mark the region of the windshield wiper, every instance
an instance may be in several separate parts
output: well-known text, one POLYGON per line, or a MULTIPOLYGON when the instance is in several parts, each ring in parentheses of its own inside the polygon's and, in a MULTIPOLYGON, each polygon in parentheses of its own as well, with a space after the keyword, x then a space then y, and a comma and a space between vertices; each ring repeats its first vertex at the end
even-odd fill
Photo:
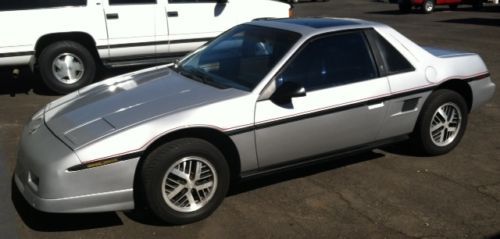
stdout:
POLYGON ((196 74, 191 71, 184 68, 180 65, 175 64, 173 68, 171 69, 178 73, 190 79, 200 82, 205 83, 205 80, 197 74, 196 74))
POLYGON ((183 67, 180 65, 176 65, 173 69, 180 74, 186 77, 202 83, 210 85, 220 89, 224 89, 228 88, 227 86, 218 82, 213 79, 203 71, 195 68, 187 69, 183 67))
POLYGON ((228 88, 227 86, 221 83, 214 80, 213 77, 212 77, 205 72, 199 69, 194 68, 192 71, 193 74, 198 77, 204 82, 202 83, 208 84, 220 89, 224 89, 228 88))

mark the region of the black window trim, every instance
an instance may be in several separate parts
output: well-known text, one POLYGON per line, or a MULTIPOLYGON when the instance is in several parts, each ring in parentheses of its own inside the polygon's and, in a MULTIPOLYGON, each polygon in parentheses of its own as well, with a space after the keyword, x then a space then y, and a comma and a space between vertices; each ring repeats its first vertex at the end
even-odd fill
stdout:
POLYGON ((67 8, 78 8, 87 7, 88 5, 88 0, 84 0, 85 3, 81 4, 68 4, 52 5, 54 6, 41 4, 39 6, 35 5, 23 5, 23 4, 16 6, 12 6, 1 8, 0 9, 1 12, 13 11, 28 10, 37 10, 48 9, 67 8))
MULTIPOLYGON (((271 79, 266 86, 262 90, 261 94, 266 91, 266 90, 272 83, 277 81, 277 79, 287 68, 300 54, 308 45, 317 40, 320 39, 337 35, 346 34, 354 32, 361 32, 366 46, 369 51, 369 54, 374 68, 376 72, 376 76, 374 78, 366 79, 346 84, 339 86, 343 86, 351 84, 362 82, 379 78, 383 76, 377 66, 379 65, 376 55, 370 45, 367 34, 364 32, 368 29, 373 29, 371 28, 359 28, 357 29, 351 29, 325 33, 315 35, 306 40, 299 49, 297 49, 294 53, 281 68, 271 79)), ((325 85, 327 86, 310 89, 307 90, 307 92, 312 92, 327 89, 333 87, 337 87, 332 85, 325 85)))
POLYGON ((108 6, 115 6, 132 5, 154 5, 158 4, 158 0, 151 0, 151 2, 144 3, 144 2, 141 3, 137 2, 133 3, 135 2, 129 3, 110 3, 114 0, 108 0, 108 6))
POLYGON ((215 3, 219 4, 222 2, 219 0, 203 1, 200 2, 199 0, 192 0, 188 2, 177 2, 173 0, 167 0, 168 2, 168 4, 189 4, 206 3, 215 3))
POLYGON ((373 28, 367 28, 369 29, 365 29, 365 34, 371 46, 372 46, 373 52, 376 57, 377 61, 377 65, 380 71, 380 77, 384 77, 406 73, 417 71, 414 65, 409 61, 405 55, 400 52, 394 45, 379 33, 373 28), (411 69, 392 72, 387 71, 389 68, 388 64, 386 60, 382 55, 381 50, 379 46, 379 42, 376 38, 377 35, 381 37, 386 41, 408 62, 411 67, 411 69))

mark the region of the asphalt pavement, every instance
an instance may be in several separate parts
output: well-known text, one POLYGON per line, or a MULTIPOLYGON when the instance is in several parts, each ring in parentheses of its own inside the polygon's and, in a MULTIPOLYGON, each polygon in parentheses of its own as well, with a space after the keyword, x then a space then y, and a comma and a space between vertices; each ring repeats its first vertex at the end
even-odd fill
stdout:
MULTIPOLYGON (((38 212, 29 207, 11 184, 20 133, 24 124, 31 115, 45 104, 57 98, 41 86, 39 78, 22 67, 20 77, 14 77, 9 69, 0 69, 0 238, 111 238, 339 238, 500 238, 500 94, 496 94, 493 100, 480 109, 471 113, 467 130, 462 142, 449 154, 437 157, 421 157, 413 151, 411 145, 400 144, 316 165, 301 168, 233 185, 230 193, 217 211, 207 219, 190 225, 178 226, 165 225, 146 213, 127 212, 59 215, 38 212)), ((381 1, 357 0, 332 0, 328 2, 303 2, 296 5, 297 16, 322 16, 359 18, 383 22, 393 27, 421 45, 448 48, 479 53, 489 68, 493 80, 499 85, 500 73, 500 7, 488 6, 480 12, 464 5, 455 11, 449 11, 447 7, 438 7, 436 12, 426 15, 417 13, 399 14, 396 5, 381 1)), ((101 78, 132 70, 132 68, 106 72, 101 78)))

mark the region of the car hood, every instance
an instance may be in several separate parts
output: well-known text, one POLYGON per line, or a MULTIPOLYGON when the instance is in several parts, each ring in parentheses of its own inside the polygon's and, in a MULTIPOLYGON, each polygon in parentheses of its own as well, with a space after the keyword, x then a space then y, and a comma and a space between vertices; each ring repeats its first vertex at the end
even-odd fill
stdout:
POLYGON ((59 99, 47 105, 45 109, 45 122, 54 134, 68 145, 74 149, 81 147, 93 141, 122 129, 162 116, 242 95, 246 93, 235 89, 219 89, 187 78, 165 67, 155 67, 157 68, 140 71, 109 79, 87 87, 59 99))

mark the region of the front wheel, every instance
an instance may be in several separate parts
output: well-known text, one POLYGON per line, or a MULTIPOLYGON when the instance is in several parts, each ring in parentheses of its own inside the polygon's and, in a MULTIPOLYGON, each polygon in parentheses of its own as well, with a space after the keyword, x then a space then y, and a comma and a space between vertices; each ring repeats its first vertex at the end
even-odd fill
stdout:
POLYGON ((157 148, 148 155, 144 162, 141 172, 143 190, 148 204, 153 213, 165 222, 172 224, 184 224, 194 222, 208 217, 222 202, 227 192, 229 185, 229 168, 223 155, 215 146, 204 140, 193 138, 186 138, 172 141, 157 148))
POLYGON ((43 80, 48 87, 55 92, 61 94, 66 94, 81 88, 93 82, 96 72, 96 63, 94 58, 86 47, 76 42, 70 41, 59 41, 52 44, 43 49, 38 59, 39 70, 43 80))
POLYGON ((414 139, 425 155, 439 155, 444 154, 452 150, 460 141, 465 131, 468 119, 468 107, 463 97, 455 91, 445 89, 441 89, 431 94, 424 105, 419 117, 414 133, 414 139))

